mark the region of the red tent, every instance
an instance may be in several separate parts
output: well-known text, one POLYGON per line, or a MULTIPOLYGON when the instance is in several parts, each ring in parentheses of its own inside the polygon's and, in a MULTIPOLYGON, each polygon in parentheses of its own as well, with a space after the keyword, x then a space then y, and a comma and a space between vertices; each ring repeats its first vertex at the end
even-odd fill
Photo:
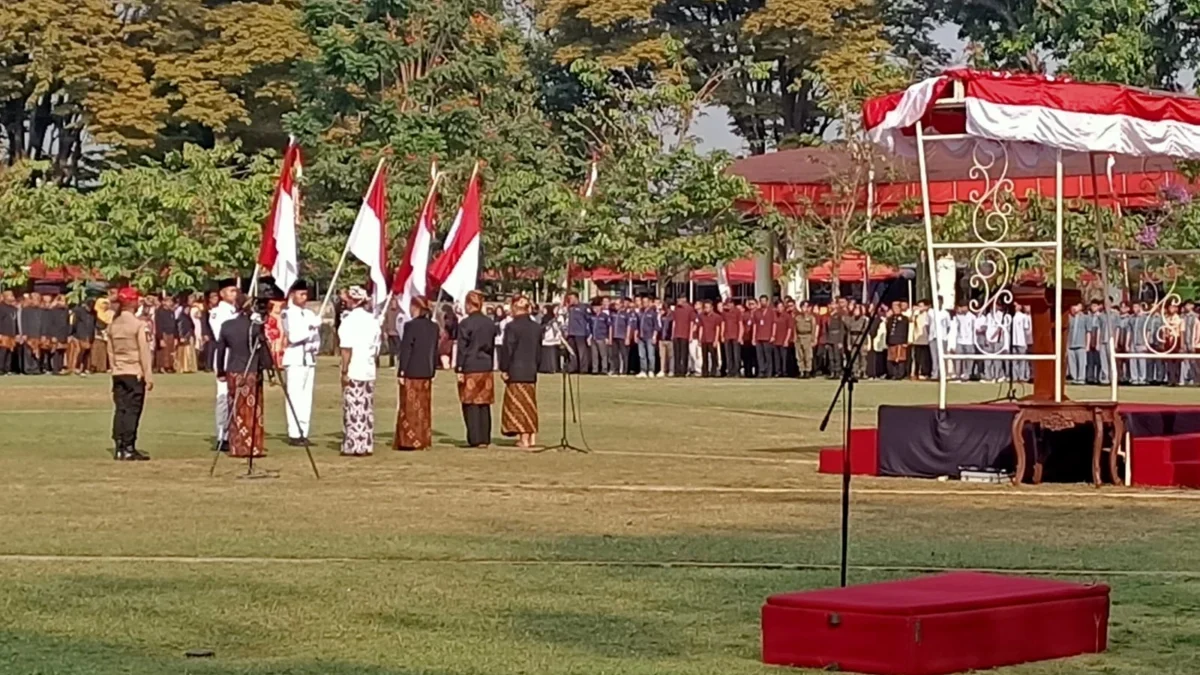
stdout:
MULTIPOLYGON (((848 251, 843 256, 838 267, 838 279, 842 282, 858 282, 863 280, 867 262, 866 256, 858 251, 848 251)), ((868 276, 869 281, 880 281, 895 278, 899 274, 896 269, 889 266, 878 264, 872 264, 868 276)), ((830 282, 832 278, 832 261, 828 260, 809 271, 808 277, 810 281, 821 282, 830 282)))
MULTIPOLYGON (((756 262, 752 259, 746 258, 731 262, 725 265, 726 278, 729 284, 735 284, 754 283, 756 274, 756 262)), ((717 282, 717 273, 715 269, 705 269, 692 272, 691 279, 698 282, 717 282)), ((777 279, 782 276, 782 267, 777 263, 773 263, 772 270, 772 278, 777 279)))

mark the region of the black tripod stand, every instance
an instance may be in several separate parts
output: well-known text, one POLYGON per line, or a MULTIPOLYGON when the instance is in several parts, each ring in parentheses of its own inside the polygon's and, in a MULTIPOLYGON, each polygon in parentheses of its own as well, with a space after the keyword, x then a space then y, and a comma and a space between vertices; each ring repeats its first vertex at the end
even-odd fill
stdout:
MULTIPOLYGON (((247 376, 260 357, 260 351, 265 340, 263 323, 256 317, 251 320, 248 338, 250 346, 250 354, 242 374, 243 379, 247 376)), ((268 359, 268 366, 260 372, 260 376, 265 373, 271 381, 278 382, 283 393, 288 410, 294 419, 298 419, 293 403, 287 391, 286 381, 276 368, 272 359, 268 359)), ((225 428, 228 434, 232 426, 237 407, 238 393, 235 389, 233 398, 230 402, 226 416, 225 428)), ((249 456, 247 472, 244 476, 248 478, 277 477, 278 472, 255 474, 254 469, 255 456, 249 456)), ((312 454, 310 440, 305 436, 303 442, 307 457, 315 477, 319 480, 320 476, 312 454)), ((210 477, 215 474, 215 469, 222 453, 222 439, 218 439, 218 447, 214 454, 213 462, 210 468, 210 477)), ((263 398, 260 391, 258 398, 257 405, 263 405, 263 398)), ((260 379, 258 386, 263 387, 260 379)))
POLYGON ((841 367, 842 373, 839 385, 819 426, 819 431, 825 431, 840 399, 842 403, 843 427, 843 452, 841 509, 840 585, 845 588, 848 578, 848 547, 851 476, 850 451, 850 435, 854 405, 854 390, 858 380, 855 374, 856 363, 861 356, 863 346, 876 329, 879 321, 878 312, 879 299, 884 296, 896 279, 892 279, 876 296, 874 301, 869 307, 869 318, 866 330, 862 333, 849 350, 845 350, 849 336, 843 332, 843 353, 841 367))
MULTIPOLYGON (((563 367, 561 373, 562 377, 561 394, 561 434, 559 442, 555 445, 546 447, 536 452, 555 451, 571 451, 587 454, 589 450, 573 445, 569 439, 567 418, 568 406, 568 400, 570 401, 571 423, 579 425, 579 412, 576 404, 575 393, 569 374, 569 367, 563 367)), ((569 354, 574 352, 569 342, 565 342, 569 354)), ((574 362, 579 365, 580 361, 577 354, 574 362)))

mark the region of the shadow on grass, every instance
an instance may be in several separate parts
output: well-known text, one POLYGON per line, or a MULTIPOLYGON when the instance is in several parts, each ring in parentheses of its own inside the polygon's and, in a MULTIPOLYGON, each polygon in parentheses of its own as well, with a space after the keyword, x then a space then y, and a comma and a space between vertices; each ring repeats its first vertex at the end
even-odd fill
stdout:
POLYGON ((541 611, 521 609, 512 612, 507 616, 511 629, 521 637, 559 646, 586 651, 606 658, 634 658, 639 659, 675 657, 688 653, 687 642, 679 632, 665 630, 673 627, 670 620, 661 621, 585 611, 541 611))
POLYGON ((0 631, 0 670, 6 673, 69 675, 162 675, 166 674, 195 675, 449 675, 472 675, 461 670, 454 671, 397 667, 387 667, 333 660, 273 660, 268 664, 234 663, 223 661, 219 653, 210 658, 187 658, 184 653, 188 648, 179 649, 177 655, 154 653, 131 646, 97 640, 68 638, 28 632, 0 631))

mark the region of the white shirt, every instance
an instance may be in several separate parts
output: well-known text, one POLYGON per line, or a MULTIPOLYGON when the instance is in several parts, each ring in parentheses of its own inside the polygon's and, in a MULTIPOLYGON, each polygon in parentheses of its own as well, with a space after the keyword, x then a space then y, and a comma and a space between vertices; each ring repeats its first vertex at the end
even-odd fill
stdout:
POLYGON ((954 321, 956 336, 956 344, 964 346, 969 345, 974 345, 976 329, 976 321, 975 317, 971 312, 960 314, 955 314, 954 321))
POLYGON ((347 378, 360 382, 370 382, 376 380, 376 369, 375 360, 378 352, 380 336, 380 328, 378 319, 364 308, 358 307, 347 314, 343 319, 338 331, 340 348, 352 350, 347 370, 347 378))
POLYGON ((942 340, 942 344, 951 344, 953 340, 954 321, 950 313, 944 309, 939 309, 934 314, 934 319, 938 326, 931 326, 930 333, 931 341, 936 339, 936 334, 933 332, 940 327, 940 335, 942 340))
POLYGON ((283 312, 283 325, 286 342, 281 364, 285 367, 315 365, 320 346, 320 320, 316 313, 289 301, 283 312))
MULTIPOLYGON (((224 323, 236 316, 237 312, 234 306, 228 302, 220 301, 218 305, 209 311, 209 325, 212 332, 214 341, 220 340, 221 329, 224 323)), ((214 367, 216 366, 215 359, 215 349, 214 352, 214 367)))
POLYGON ((1000 344, 1007 348, 1008 336, 1008 330, 1010 326, 1010 318, 1002 312, 998 311, 993 311, 987 316, 986 323, 986 338, 988 342, 1000 344))
POLYGON ((1012 338, 1013 346, 1018 347, 1029 347, 1031 342, 1032 334, 1032 326, 1031 315, 1022 311, 1018 311, 1013 317, 1012 322, 1013 337, 1012 338))

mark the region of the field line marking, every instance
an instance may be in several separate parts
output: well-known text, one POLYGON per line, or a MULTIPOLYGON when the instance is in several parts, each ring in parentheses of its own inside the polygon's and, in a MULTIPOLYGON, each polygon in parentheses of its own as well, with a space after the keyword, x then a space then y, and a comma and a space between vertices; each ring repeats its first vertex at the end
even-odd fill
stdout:
MULTIPOLYGON (((476 483, 418 481, 405 484, 411 487, 441 488, 450 487, 472 489, 509 489, 539 491, 617 492, 743 494, 840 494, 841 488, 760 487, 596 484, 575 485, 528 483, 476 483)), ((879 496, 967 496, 1041 499, 1046 498, 1156 500, 1200 500, 1200 491, 1186 492, 1118 492, 1105 490, 1061 492, 1040 492, 1001 488, 993 490, 915 489, 894 489, 854 488, 853 494, 879 496)))
MULTIPOLYGON (((164 563, 187 564, 244 564, 248 563, 298 565, 343 564, 483 565, 504 566, 625 567, 675 569, 726 569, 804 571, 832 571, 840 568, 835 564, 806 563, 732 562, 682 560, 672 561, 650 560, 618 560, 465 558, 369 557, 286 557, 264 556, 169 556, 40 554, 0 554, 0 563, 164 563)), ((969 570, 978 572, 1042 575, 1153 577, 1157 576, 1200 577, 1200 570, 1063 569, 1040 567, 1019 568, 888 564, 849 565, 859 571, 926 573, 969 570)))
POLYGON ((627 451, 605 451, 597 450, 590 453, 596 455, 643 456, 646 457, 667 458, 698 459, 732 461, 810 465, 817 465, 819 460, 811 459, 797 459, 762 457, 721 455, 711 455, 700 453, 683 453, 627 451))

